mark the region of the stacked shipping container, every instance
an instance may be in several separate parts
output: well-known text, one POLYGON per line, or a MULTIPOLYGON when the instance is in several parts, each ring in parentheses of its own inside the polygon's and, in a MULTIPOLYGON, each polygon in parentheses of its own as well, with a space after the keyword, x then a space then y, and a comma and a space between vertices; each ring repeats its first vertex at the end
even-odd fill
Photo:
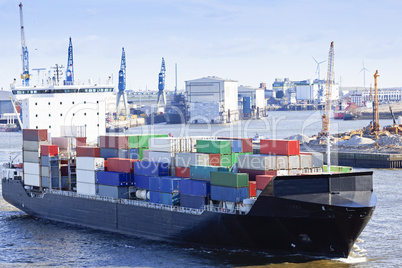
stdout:
POLYGON ((322 153, 300 153, 298 141, 274 140, 261 140, 261 154, 253 154, 252 139, 224 138, 214 139, 203 137, 181 138, 172 138, 161 135, 99 136, 99 147, 86 146, 86 140, 61 137, 52 139, 52 144, 48 144, 46 130, 24 130, 23 136, 25 184, 38 187, 66 188, 72 185, 70 178, 75 177, 71 170, 71 162, 63 160, 62 155, 76 155, 76 190, 78 194, 95 195, 116 198, 135 198, 149 201, 156 204, 175 205, 197 209, 209 204, 223 204, 232 208, 247 198, 258 196, 275 176, 288 175, 298 175, 322 171, 322 153), (238 165, 238 171, 233 171, 234 165, 238 165))

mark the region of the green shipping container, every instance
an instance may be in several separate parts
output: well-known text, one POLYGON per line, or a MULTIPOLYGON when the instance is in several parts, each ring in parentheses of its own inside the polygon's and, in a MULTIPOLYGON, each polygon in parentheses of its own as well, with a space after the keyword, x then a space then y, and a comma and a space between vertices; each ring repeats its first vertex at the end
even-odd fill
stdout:
MULTIPOLYGON (((332 172, 345 173, 349 173, 353 172, 353 167, 341 166, 330 166, 330 171, 332 172)), ((328 167, 327 165, 323 165, 323 172, 328 172, 328 167)))
POLYGON ((224 166, 231 167, 236 163, 238 163, 238 155, 253 154, 250 152, 247 152, 243 153, 233 153, 229 155, 221 155, 221 166, 224 166))
POLYGON ((230 187, 236 188, 245 187, 249 187, 249 175, 246 173, 241 173, 221 172, 211 172, 211 177, 210 179, 211 185, 230 187))
POLYGON ((149 147, 149 138, 156 137, 168 137, 168 135, 166 134, 142 134, 138 135, 130 135, 128 136, 129 148, 139 148, 148 149, 149 147))
POLYGON ((211 172, 228 172, 229 170, 229 168, 228 167, 216 166, 196 165, 191 165, 190 168, 190 178, 195 180, 199 180, 210 181, 210 176, 211 172))
POLYGON ((148 149, 140 149, 138 150, 139 160, 143 160, 143 151, 148 149))
POLYGON ((197 140, 196 143, 197 152, 201 153, 222 154, 231 154, 231 142, 228 140, 197 140))
POLYGON ((128 135, 129 149, 134 148, 139 148, 139 143, 138 145, 139 140, 139 136, 137 135, 130 135, 129 137, 128 135))

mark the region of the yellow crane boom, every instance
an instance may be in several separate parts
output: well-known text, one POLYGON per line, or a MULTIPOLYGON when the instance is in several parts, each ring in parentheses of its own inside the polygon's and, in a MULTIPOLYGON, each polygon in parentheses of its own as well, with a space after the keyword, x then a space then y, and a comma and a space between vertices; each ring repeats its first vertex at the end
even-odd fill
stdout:
POLYGON ((334 43, 332 40, 330 47, 328 59, 327 80, 327 88, 325 100, 325 111, 323 116, 322 117, 322 130, 321 135, 324 136, 330 135, 329 134, 330 118, 331 114, 332 94, 332 89, 334 78, 333 80, 334 74, 334 43))

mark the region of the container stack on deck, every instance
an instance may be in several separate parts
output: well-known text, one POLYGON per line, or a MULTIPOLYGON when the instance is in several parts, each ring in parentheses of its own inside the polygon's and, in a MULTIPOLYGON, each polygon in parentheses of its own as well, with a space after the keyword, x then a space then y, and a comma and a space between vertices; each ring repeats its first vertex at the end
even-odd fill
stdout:
POLYGON ((52 144, 47 143, 47 130, 24 130, 24 170, 25 184, 35 187, 47 187, 74 190, 79 194, 94 195, 111 198, 136 199, 150 203, 198 209, 206 205, 228 209, 236 208, 246 199, 257 197, 275 176, 286 175, 299 175, 322 172, 323 165, 322 153, 300 153, 298 141, 276 140, 261 140, 260 154, 253 154, 252 139, 198 137, 172 138, 165 135, 137 135, 99 136, 99 146, 87 146, 85 140, 66 138, 52 138, 52 144), (76 163, 76 186, 74 181, 75 168, 73 159, 76 163))
POLYGON ((38 187, 42 186, 41 180, 40 167, 40 153, 41 145, 48 144, 48 134, 46 129, 24 129, 22 134, 23 138, 23 170, 24 184, 26 185, 38 187))

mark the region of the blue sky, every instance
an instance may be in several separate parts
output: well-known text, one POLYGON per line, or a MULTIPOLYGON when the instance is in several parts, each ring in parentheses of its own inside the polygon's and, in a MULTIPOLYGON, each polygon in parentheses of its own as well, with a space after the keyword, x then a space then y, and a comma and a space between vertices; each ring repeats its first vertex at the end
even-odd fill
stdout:
MULTIPOLYGON (((266 82, 269 88, 276 77, 289 77, 292 81, 317 78, 314 56, 319 62, 327 59, 331 41, 335 42, 335 78, 343 86, 363 86, 363 60, 368 71, 366 75, 366 87, 373 83, 373 74, 378 68, 380 76, 378 80, 379 87, 402 87, 402 15, 402 1, 394 0, 374 1, 344 0, 332 1, 252 0, 248 1, 232 0, 112 0, 88 0, 52 1, 37 0, 23 2, 25 37, 30 56, 30 69, 42 67, 47 68, 57 63, 67 65, 68 37, 73 37, 75 79, 85 83, 89 80, 105 82, 108 76, 113 74, 115 85, 120 66, 121 48, 125 47, 127 64, 127 89, 157 89, 158 77, 163 56, 166 62, 166 89, 174 89, 174 64, 178 63, 178 89, 184 88, 184 81, 209 76, 215 76, 237 80, 239 84, 258 87, 260 82, 266 82)), ((0 0, 0 87, 8 88, 13 79, 19 77, 22 68, 19 13, 18 0, 0 0)), ((321 65, 321 78, 326 77, 327 62, 321 65)))

